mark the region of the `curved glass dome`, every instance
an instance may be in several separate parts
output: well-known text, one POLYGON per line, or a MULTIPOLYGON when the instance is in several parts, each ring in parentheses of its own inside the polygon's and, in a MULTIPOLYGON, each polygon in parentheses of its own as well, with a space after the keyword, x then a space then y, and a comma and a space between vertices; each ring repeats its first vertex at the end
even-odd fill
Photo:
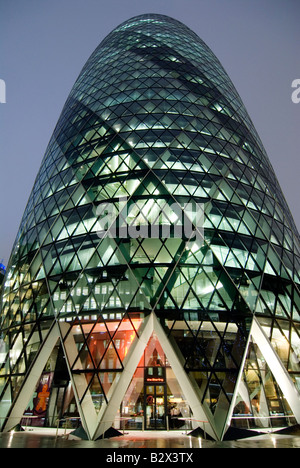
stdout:
MULTIPOLYGON (((299 236, 269 160, 241 99, 219 61, 203 41, 185 25, 166 16, 151 14, 130 19, 113 30, 100 44, 88 59, 70 93, 49 143, 25 211, 12 252, 2 290, 0 397, 3 401, 1 417, 5 417, 3 431, 10 426, 15 408, 27 409, 22 391, 35 365, 40 365, 43 376, 52 374, 47 381, 50 401, 70 380, 74 404, 89 438, 96 438, 104 429, 104 420, 117 402, 125 416, 125 407, 137 412, 135 405, 139 400, 147 425, 146 386, 139 390, 140 398, 133 403, 129 389, 154 369, 153 400, 160 401, 157 381, 164 386, 164 412, 170 406, 171 382, 178 370, 185 376, 176 381, 183 400, 196 420, 197 406, 187 394, 189 387, 196 388, 195 398, 209 424, 208 432, 215 438, 222 438, 229 426, 287 426, 299 419, 295 411, 300 379, 299 300, 299 236), (160 375, 146 358, 140 363, 141 356, 154 350, 165 363, 160 375), (41 357, 55 326, 59 332, 53 350, 44 363, 41 357), (284 378, 296 394, 295 399, 288 398, 276 369, 283 368, 289 372, 284 378), (120 382, 128 392, 117 401, 115 389, 120 382), (272 362, 263 360, 264 346, 271 348, 272 362), (84 412, 89 403, 95 411, 94 420, 84 412), (66 356, 67 365, 62 365, 60 356, 66 356), (131 376, 126 385, 124 369, 131 376), (149 336, 143 348, 141 337, 149 336)), ((42 424, 52 424, 47 403, 42 424)))

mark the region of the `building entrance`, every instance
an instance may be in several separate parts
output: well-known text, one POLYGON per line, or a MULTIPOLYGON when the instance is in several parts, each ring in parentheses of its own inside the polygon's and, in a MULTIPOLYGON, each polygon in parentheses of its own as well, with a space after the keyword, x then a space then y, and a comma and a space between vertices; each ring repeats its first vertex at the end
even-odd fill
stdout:
POLYGON ((167 423, 166 419, 168 411, 167 402, 166 370, 166 368, 164 367, 157 366, 157 355, 155 358, 156 367, 148 367, 144 369, 144 393, 145 397, 144 400, 145 429, 149 430, 154 430, 167 429, 167 423))
POLYGON ((150 430, 167 430, 166 417, 166 407, 165 386, 157 385, 152 386, 146 386, 146 392, 145 419, 146 417, 145 425, 145 429, 150 430))
POLYGON ((185 423, 184 418, 191 418, 190 409, 186 402, 174 372, 168 362, 157 337, 153 334, 146 348, 129 386, 121 406, 120 412, 122 428, 137 430, 158 430, 177 429, 184 426, 185 423))

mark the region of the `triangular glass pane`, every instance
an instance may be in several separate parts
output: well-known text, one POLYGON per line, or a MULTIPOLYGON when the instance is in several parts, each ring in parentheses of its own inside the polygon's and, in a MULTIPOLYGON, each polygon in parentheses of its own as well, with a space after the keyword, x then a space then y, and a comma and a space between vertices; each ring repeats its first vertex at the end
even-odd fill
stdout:
POLYGON ((120 377, 120 373, 118 372, 103 372, 99 371, 98 377, 100 380, 103 391, 106 397, 107 401, 109 401, 111 392, 110 391, 111 388, 114 383, 118 381, 120 377))
MULTIPOLYGON (((136 337, 136 330, 133 325, 129 318, 123 318, 123 319, 118 328, 115 332, 113 336, 113 340, 115 347, 122 362, 123 362, 129 351, 131 346, 134 341, 136 337)), ((142 319, 135 319, 135 325, 137 329, 141 326, 142 319)))
POLYGON ((122 369, 122 363, 115 347, 113 343, 111 342, 108 347, 101 361, 99 368, 99 370, 111 370, 122 369))
POLYGON ((84 407, 84 401, 85 399, 89 400, 91 397, 96 413, 98 414, 103 407, 107 405, 107 400, 103 387, 101 383, 100 377, 97 372, 96 374, 91 374, 91 378, 89 382, 89 387, 86 393, 84 398, 81 403, 84 407))

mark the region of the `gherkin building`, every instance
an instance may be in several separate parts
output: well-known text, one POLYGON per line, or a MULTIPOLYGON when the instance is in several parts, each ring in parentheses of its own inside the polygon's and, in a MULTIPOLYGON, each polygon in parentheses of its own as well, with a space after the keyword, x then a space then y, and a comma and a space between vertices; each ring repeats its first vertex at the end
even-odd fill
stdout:
POLYGON ((199 430, 218 441, 230 436, 230 431, 272 431, 300 424, 300 351, 299 234, 261 141, 236 90, 221 64, 208 47, 195 33, 177 20, 161 15, 147 14, 132 18, 114 29, 99 45, 85 64, 67 99, 44 156, 15 241, 2 287, 0 353, 0 422, 3 433, 21 424, 49 427, 65 424, 79 424, 87 439, 96 440, 110 428, 142 430, 199 430))

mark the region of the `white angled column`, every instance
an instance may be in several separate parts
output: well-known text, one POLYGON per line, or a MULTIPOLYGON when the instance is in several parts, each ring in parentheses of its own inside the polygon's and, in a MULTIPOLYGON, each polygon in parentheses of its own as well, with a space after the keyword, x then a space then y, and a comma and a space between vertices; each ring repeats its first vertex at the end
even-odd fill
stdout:
POLYGON ((98 421, 98 426, 92 437, 93 441, 99 437, 112 426, 115 418, 129 386, 132 378, 147 345, 153 332, 153 312, 145 321, 144 328, 139 338, 136 338, 130 348, 129 352, 124 361, 124 368, 118 381, 116 378, 110 390, 110 398, 107 407, 99 414, 98 421))
POLYGON ((180 360, 167 337, 154 312, 148 317, 143 331, 141 335, 131 347, 127 358, 124 362, 124 369, 118 382, 114 385, 108 405, 99 417, 99 424, 97 430, 92 438, 96 439, 112 426, 113 421, 116 416, 141 357, 151 337, 152 333, 155 333, 166 356, 175 374, 185 398, 191 409, 195 418, 198 422, 198 425, 203 427, 208 434, 215 439, 219 439, 211 420, 209 421, 196 391, 184 369, 180 360))
POLYGON ((291 378, 277 354, 273 348, 271 343, 265 333, 263 329, 256 318, 254 317, 251 330, 251 335, 258 346, 268 365, 275 379, 288 403, 296 419, 298 424, 300 424, 300 396, 291 378))
POLYGON ((9 431, 18 424, 19 424, 25 411, 39 379, 55 345, 60 337, 59 331, 56 323, 54 321, 35 358, 31 367, 14 402, 6 422, 3 427, 2 431, 5 432, 9 431))

